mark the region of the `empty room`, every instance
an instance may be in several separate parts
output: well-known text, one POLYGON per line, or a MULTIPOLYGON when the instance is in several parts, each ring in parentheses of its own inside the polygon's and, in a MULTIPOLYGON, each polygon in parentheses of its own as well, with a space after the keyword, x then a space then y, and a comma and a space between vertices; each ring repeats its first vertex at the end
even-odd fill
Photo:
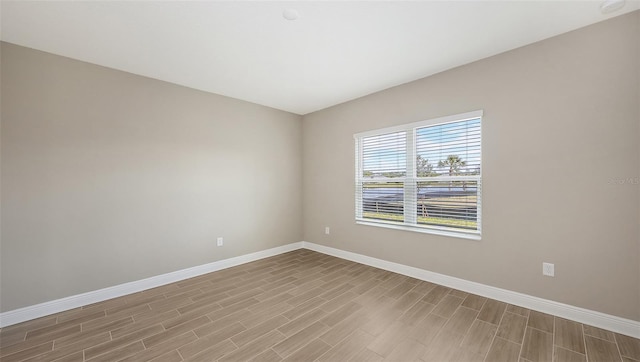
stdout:
POLYGON ((640 0, 548 1, 1 1, 0 19, 0 361, 389 361, 640 362, 640 0))

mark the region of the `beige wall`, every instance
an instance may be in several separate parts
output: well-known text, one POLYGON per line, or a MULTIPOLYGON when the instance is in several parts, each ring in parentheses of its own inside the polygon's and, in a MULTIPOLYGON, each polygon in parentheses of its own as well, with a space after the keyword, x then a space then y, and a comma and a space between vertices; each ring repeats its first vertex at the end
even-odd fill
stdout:
POLYGON ((640 321, 640 186, 637 182, 616 182, 640 176, 640 75, 640 11, 601 23, 305 116, 303 130, 304 165, 303 172, 304 240, 594 310, 640 321), (483 239, 476 241, 358 225, 354 221, 354 133, 479 109, 483 109, 483 239), (555 263, 556 278, 542 277, 542 261, 555 263), (331 226, 331 235, 324 235, 324 226, 331 226))
POLYGON ((1 312, 10 310, 302 240, 301 199, 301 117, 296 115, 16 46, 2 42, 1 54, 2 96, 1 170, 2 174, 1 275, 1 312), (225 238, 225 247, 215 247, 217 235, 225 238))

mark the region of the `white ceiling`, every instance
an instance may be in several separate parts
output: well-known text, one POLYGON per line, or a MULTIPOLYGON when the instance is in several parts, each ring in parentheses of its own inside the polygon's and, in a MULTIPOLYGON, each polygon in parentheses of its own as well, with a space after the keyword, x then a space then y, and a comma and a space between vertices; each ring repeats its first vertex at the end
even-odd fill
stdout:
POLYGON ((421 1, 406 2, 338 1, 255 2, 239 1, 137 1, 2 1, 1 5, 1 39, 8 42, 202 90, 232 97, 300 114, 305 114, 534 42, 640 8, 640 0, 627 0, 625 8, 609 15, 600 13, 600 1, 421 1), (284 20, 282 11, 292 7, 301 14, 297 21, 284 20))

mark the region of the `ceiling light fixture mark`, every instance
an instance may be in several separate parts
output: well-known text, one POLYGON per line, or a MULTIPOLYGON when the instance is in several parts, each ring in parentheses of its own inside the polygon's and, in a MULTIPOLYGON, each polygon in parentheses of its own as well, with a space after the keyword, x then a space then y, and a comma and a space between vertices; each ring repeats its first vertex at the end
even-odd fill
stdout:
POLYGON ((625 0, 606 0, 601 4, 600 9, 603 14, 608 14, 616 11, 622 8, 625 4, 625 0))
POLYGON ((290 8, 286 9, 285 9, 282 14, 285 19, 290 21, 297 20, 299 17, 299 13, 297 10, 290 8))

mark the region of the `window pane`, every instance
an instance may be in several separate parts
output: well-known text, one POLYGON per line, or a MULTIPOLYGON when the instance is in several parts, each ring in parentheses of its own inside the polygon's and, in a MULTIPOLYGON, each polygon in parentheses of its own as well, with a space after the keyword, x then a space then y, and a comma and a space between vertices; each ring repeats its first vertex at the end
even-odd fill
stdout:
POLYGON ((402 177, 406 176, 406 131, 398 132, 368 137, 362 139, 362 167, 363 173, 362 177, 368 178, 379 177, 402 177))
POLYGON ((475 239, 479 239, 481 232, 481 125, 482 110, 376 130, 370 130, 354 135, 356 142, 356 158, 355 211, 356 221, 364 224, 475 239))
POLYGON ((478 181, 424 181, 417 183, 417 220, 418 224, 431 225, 477 230, 478 181))
POLYGON ((401 182, 364 182, 362 189, 363 199, 362 203, 363 207, 363 218, 368 219, 386 220, 391 221, 404 222, 404 184, 401 182))
POLYGON ((421 177, 472 175, 480 175, 480 167, 481 145, 480 138, 480 118, 463 121, 448 123, 416 129, 416 176, 421 177))

